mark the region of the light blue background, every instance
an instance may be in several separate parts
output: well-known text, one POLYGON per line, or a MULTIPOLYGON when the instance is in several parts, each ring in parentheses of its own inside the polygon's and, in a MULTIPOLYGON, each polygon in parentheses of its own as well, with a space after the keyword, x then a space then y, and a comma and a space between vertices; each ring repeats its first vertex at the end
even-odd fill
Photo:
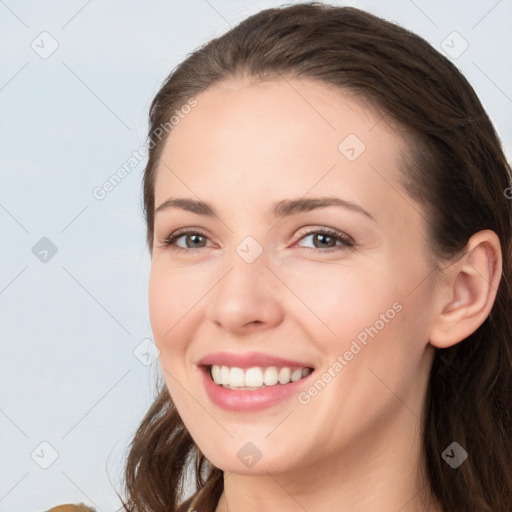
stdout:
MULTIPOLYGON (((61 503, 82 501, 104 512, 117 510, 120 505, 112 486, 120 483, 123 457, 137 425, 151 403, 158 363, 144 365, 145 339, 152 337, 147 304, 147 283, 150 264, 141 209, 141 175, 145 161, 136 166, 121 183, 102 200, 94 199, 92 189, 103 184, 145 142, 148 106, 164 77, 192 50, 259 9, 282 4, 275 1, 220 0, 162 1, 81 0, 44 2, 0 0, 1 65, 0 70, 0 222, 2 239, 0 253, 0 320, 2 351, 0 362, 0 512, 42 511, 61 503), (31 251, 41 237, 49 237, 58 252, 44 264, 31 251), (48 49, 52 40, 37 37, 46 30, 60 45, 54 53, 44 60, 31 47, 32 41, 48 49), (53 448, 59 456, 46 470, 40 466, 51 463, 53 448)), ((454 1, 370 0, 335 3, 360 7, 413 30, 441 51, 441 42, 453 31, 459 32, 470 47, 454 61, 471 82, 494 123, 510 161, 512 156, 512 30, 512 2, 508 0, 454 1)))

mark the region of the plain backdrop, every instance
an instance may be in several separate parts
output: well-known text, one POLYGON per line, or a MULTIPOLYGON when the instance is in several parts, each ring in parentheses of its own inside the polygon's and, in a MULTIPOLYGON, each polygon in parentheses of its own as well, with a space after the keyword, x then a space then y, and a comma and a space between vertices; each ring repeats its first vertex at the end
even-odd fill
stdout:
MULTIPOLYGON (((120 486, 124 456, 134 431, 152 401, 158 371, 147 305, 147 284, 150 265, 141 206, 141 178, 145 160, 132 167, 121 182, 101 198, 94 194, 146 141, 148 105, 165 77, 187 54, 247 16, 263 8, 281 5, 278 1, 216 0, 164 1, 88 0, 48 1, 0 0, 0 217, 1 235, 0 262, 0 512, 41 512, 59 503, 84 501, 101 512, 116 511, 121 506, 115 492, 120 486)), ((357 6, 413 30, 449 56, 472 84, 495 125, 510 161, 512 154, 512 62, 511 1, 358 0, 331 4, 357 6)))

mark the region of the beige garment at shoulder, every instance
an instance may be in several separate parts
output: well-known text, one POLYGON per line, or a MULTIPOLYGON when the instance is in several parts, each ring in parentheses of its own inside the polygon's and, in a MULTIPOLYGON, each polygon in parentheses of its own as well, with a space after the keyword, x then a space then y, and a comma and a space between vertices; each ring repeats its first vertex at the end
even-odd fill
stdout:
POLYGON ((50 509, 45 512, 97 512, 92 508, 87 506, 82 503, 78 504, 67 504, 59 505, 50 509))

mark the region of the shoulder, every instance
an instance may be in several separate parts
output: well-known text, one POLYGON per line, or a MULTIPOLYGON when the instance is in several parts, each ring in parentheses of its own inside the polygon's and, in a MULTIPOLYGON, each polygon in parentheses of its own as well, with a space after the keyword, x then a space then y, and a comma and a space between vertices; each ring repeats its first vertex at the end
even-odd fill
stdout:
POLYGON ((47 512, 97 512, 94 508, 89 507, 82 503, 77 504, 64 504, 56 506, 46 511, 47 512))

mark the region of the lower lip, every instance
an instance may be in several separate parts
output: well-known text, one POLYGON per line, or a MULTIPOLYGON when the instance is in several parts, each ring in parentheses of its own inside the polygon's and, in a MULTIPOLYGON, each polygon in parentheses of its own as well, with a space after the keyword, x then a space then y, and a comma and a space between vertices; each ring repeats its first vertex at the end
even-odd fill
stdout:
POLYGON ((293 395, 299 392, 308 378, 315 372, 312 372, 307 376, 296 381, 284 385, 278 384, 253 391, 245 390, 232 390, 216 384, 210 376, 210 369, 206 367, 201 367, 201 374, 206 392, 212 402, 221 408, 226 410, 240 412, 248 412, 259 411, 268 408, 293 395))

